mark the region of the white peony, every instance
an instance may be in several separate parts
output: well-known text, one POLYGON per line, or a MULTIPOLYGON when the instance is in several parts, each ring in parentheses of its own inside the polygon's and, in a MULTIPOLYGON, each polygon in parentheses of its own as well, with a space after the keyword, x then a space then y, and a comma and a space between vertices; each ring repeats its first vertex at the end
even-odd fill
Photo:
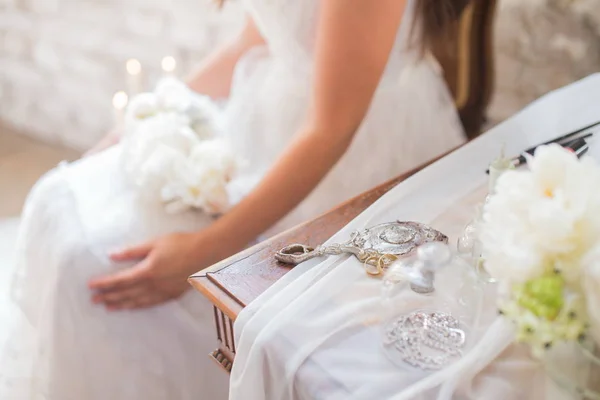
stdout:
POLYGON ((157 162, 156 157, 165 158, 165 149, 170 149, 171 159, 176 154, 182 157, 188 157, 193 147, 201 141, 188 125, 189 121, 187 117, 171 113, 157 115, 139 122, 135 131, 131 132, 123 139, 123 163, 126 174, 130 176, 135 184, 141 187, 152 186, 153 188, 160 184, 164 178, 164 174, 149 166, 157 162))
POLYGON ((126 133, 136 131, 141 121, 161 113, 174 114, 187 118, 186 124, 195 131, 199 138, 206 139, 219 135, 223 131, 220 115, 220 110, 208 96, 201 95, 192 91, 182 82, 174 78, 164 78, 158 83, 154 92, 150 93, 143 93, 136 96, 131 100, 127 108, 125 120, 126 124, 126 133))
POLYGON ((220 214, 228 210, 231 205, 227 190, 227 186, 237 169, 237 163, 231 148, 224 139, 212 139, 200 143, 194 147, 190 156, 184 163, 178 164, 172 171, 171 179, 163 188, 161 192, 162 200, 168 204, 168 211, 177 212, 191 208, 200 208, 211 214, 220 214))
POLYGON ((133 184, 148 197, 164 202, 168 212, 180 212, 190 209, 199 209, 211 214, 220 214, 228 210, 234 202, 240 199, 239 190, 230 190, 229 185, 241 165, 235 157, 230 144, 222 138, 221 131, 220 110, 208 97, 199 95, 193 92, 182 82, 169 77, 160 81, 153 93, 144 93, 133 98, 127 111, 126 133, 123 142, 123 168, 133 184))
POLYGON ((195 164, 202 164, 207 170, 218 171, 228 180, 230 180, 238 165, 237 161, 234 156, 231 146, 227 140, 219 138, 216 139, 208 140, 202 142, 194 148, 190 155, 190 161, 195 164))
POLYGON ((184 113, 189 106, 195 94, 181 81, 175 78, 168 77, 160 80, 157 84, 154 93, 158 101, 159 108, 165 111, 184 113))
POLYGON ((600 240, 600 170, 594 161, 590 159, 579 161, 575 155, 556 145, 539 147, 534 157, 529 160, 530 171, 507 171, 497 182, 497 193, 491 197, 484 210, 483 221, 480 228, 486 269, 495 279, 522 282, 537 277, 550 268, 559 268, 569 282, 577 282, 579 278, 581 257, 600 240))
POLYGON ((135 171, 134 182, 145 197, 157 199, 156 194, 161 192, 162 188, 174 179, 175 173, 173 172, 185 164, 187 159, 184 154, 172 147, 161 143, 156 143, 156 145, 152 150, 147 159, 137 165, 138 169, 135 171))
POLYGON ((155 115, 160 111, 157 96, 153 93, 141 93, 130 100, 126 110, 125 123, 126 121, 126 129, 135 129, 139 121, 155 115))
POLYGON ((572 153, 556 145, 539 147, 534 157, 529 159, 529 171, 507 171, 498 181, 495 192, 486 204, 480 229, 480 240, 482 244, 486 270, 508 290, 508 295, 501 307, 503 314, 517 324, 518 339, 532 344, 535 354, 540 355, 556 341, 574 341, 587 333, 588 327, 595 340, 600 344, 600 227, 600 169, 591 157, 580 160, 572 153))
POLYGON ((221 113, 219 109, 212 101, 209 97, 200 95, 195 95, 191 100, 184 114, 190 118, 190 125, 201 139, 208 139, 220 135, 223 130, 221 118, 221 113))

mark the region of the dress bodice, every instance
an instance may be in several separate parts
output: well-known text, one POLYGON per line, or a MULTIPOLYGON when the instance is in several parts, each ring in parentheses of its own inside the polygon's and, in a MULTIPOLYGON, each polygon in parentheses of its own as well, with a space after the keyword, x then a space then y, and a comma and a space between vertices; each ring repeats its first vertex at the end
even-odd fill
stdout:
MULTIPOLYGON (((310 74, 313 59, 321 0, 245 0, 246 9, 254 19, 268 45, 271 56, 275 57, 295 72, 310 74)), ((416 54, 413 47, 408 45, 413 17, 413 0, 408 0, 406 10, 403 19, 398 31, 394 48, 390 56, 387 69, 384 76, 384 82, 387 77, 397 76, 407 59, 415 59, 408 54, 416 54)))
MULTIPOLYGON (((383 74, 360 128, 356 131, 351 146, 327 176, 306 200, 268 233, 272 234, 316 216, 337 204, 395 176, 462 143, 463 135, 456 111, 439 70, 431 57, 422 57, 411 36, 415 0, 407 0, 407 5, 383 74), (378 164, 376 169, 364 168, 365 148, 372 154, 377 154, 378 164)), ((244 194, 259 181, 292 141, 295 134, 303 125, 310 106, 313 85, 311 77, 314 66, 314 58, 322 0, 243 0, 247 11, 253 18, 267 44, 251 50, 238 63, 225 115, 226 129, 237 154, 245 160, 244 169, 239 175, 239 193, 244 194)))

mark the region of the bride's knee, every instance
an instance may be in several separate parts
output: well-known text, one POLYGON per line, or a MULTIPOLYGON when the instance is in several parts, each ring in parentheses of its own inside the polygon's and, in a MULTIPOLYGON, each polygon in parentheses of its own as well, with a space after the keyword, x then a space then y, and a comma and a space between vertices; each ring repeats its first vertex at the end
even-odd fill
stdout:
POLYGON ((48 204, 64 194, 66 187, 64 179, 59 168, 54 168, 43 175, 34 185, 27 196, 26 207, 35 204, 48 204))
POLYGON ((28 245, 32 237, 42 237, 46 239, 63 234, 63 227, 67 221, 69 214, 75 212, 74 207, 68 192, 68 187, 64 178, 57 167, 43 175, 36 183, 30 191, 25 202, 21 215, 20 236, 27 238, 26 242, 28 245))

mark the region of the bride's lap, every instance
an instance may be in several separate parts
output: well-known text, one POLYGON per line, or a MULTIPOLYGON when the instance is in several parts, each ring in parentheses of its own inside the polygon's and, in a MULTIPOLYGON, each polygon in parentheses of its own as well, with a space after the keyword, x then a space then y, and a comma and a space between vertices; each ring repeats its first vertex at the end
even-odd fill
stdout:
POLYGON ((201 229, 211 220, 204 215, 195 213, 168 215, 160 203, 141 197, 123 175, 120 165, 119 149, 115 148, 70 164, 62 165, 47 173, 39 180, 29 194, 24 210, 18 248, 19 257, 17 291, 25 292, 18 296, 35 296, 38 280, 43 279, 45 285, 55 286, 57 296, 73 296, 88 302, 91 294, 87 286, 90 279, 130 267, 131 263, 115 263, 110 260, 109 253, 124 246, 135 245, 168 233, 201 229))
POLYGON ((209 384, 220 376, 211 377, 212 371, 203 360, 212 348, 212 310, 201 296, 189 293, 177 301, 142 311, 112 313, 93 303, 87 283, 90 278, 127 266, 110 263, 107 254, 112 245, 130 240, 141 240, 150 234, 142 232, 145 225, 162 233, 187 227, 159 216, 148 225, 137 221, 152 215, 152 209, 140 207, 140 203, 118 186, 112 192, 102 187, 103 179, 114 178, 119 169, 112 157, 95 157, 57 168, 41 178, 29 195, 24 210, 18 248, 17 279, 13 288, 17 304, 28 320, 16 331, 15 339, 27 330, 33 332, 31 341, 14 347, 24 359, 33 361, 24 372, 25 382, 35 382, 36 386, 24 386, 20 393, 44 393, 48 399, 131 399, 139 394, 146 399, 191 399, 192 394, 208 391, 210 398, 219 399, 226 398, 226 379, 213 389, 209 384), (117 210, 123 208, 131 215, 119 217, 117 210), (80 192, 85 188, 99 187, 97 192, 80 192), (88 184, 87 179, 96 179, 95 184, 88 184))
POLYGON ((123 374, 155 374, 149 370, 158 370, 162 376, 153 379, 164 384, 164 378, 174 379, 168 371, 187 368, 178 375, 205 373, 201 362, 197 367, 193 361, 204 357, 212 346, 211 326, 212 310, 202 296, 189 292, 178 300, 138 312, 109 312, 91 301, 92 294, 88 286, 88 280, 131 265, 118 265, 110 261, 107 253, 118 245, 126 245, 173 231, 200 228, 204 218, 186 216, 169 216, 158 206, 141 201, 120 177, 118 157, 105 153, 67 165, 62 165, 44 175, 36 184, 29 195, 24 209, 18 247, 17 277, 13 286, 14 298, 37 333, 37 348, 46 352, 43 357, 53 374, 51 379, 53 383, 68 381, 78 374, 77 370, 93 365, 106 367, 107 371, 119 364, 123 374), (190 353, 188 357, 183 356, 183 345, 196 341, 201 351, 190 353), (152 363, 142 362, 150 353, 154 356, 152 363))

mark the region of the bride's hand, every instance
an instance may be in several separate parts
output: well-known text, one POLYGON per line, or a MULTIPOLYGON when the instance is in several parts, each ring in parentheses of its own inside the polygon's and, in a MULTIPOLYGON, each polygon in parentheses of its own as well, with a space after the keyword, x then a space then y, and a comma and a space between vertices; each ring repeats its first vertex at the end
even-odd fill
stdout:
POLYGON ((202 233, 178 233, 168 235, 153 241, 115 253, 111 254, 111 259, 116 262, 139 261, 135 266, 112 275, 92 280, 89 284, 94 293, 92 299, 94 303, 104 305, 110 310, 134 309, 150 307, 179 297, 190 287, 186 279, 193 273, 207 266, 210 250, 206 248, 207 243, 202 233))

